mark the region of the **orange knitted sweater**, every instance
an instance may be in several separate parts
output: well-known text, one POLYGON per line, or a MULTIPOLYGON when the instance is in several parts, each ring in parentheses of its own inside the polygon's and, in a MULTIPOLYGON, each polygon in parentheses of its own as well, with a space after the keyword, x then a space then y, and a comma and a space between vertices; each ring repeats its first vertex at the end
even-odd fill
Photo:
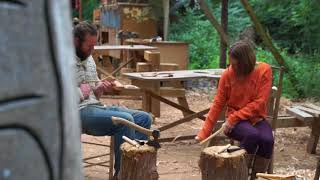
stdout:
POLYGON ((271 89, 272 83, 272 70, 270 65, 261 62, 257 64, 254 70, 247 76, 241 79, 237 78, 235 73, 231 66, 224 71, 220 80, 217 92, 215 96, 214 100, 207 117, 202 128, 198 134, 199 140, 202 140, 206 138, 211 134, 212 130, 216 123, 220 114, 225 106, 227 107, 226 118, 230 125, 234 125, 238 122, 244 120, 249 120, 253 124, 254 124, 263 118, 267 117, 267 106, 269 95, 271 89))

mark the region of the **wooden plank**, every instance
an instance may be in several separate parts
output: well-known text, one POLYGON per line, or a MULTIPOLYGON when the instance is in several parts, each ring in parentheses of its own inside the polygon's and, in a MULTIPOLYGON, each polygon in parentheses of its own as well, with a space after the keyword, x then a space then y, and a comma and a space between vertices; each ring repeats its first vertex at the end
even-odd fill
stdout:
POLYGON ((319 111, 314 109, 309 108, 301 106, 295 106, 295 108, 299 109, 308 113, 316 117, 319 117, 320 115, 320 109, 319 111))
POLYGON ((149 63, 150 61, 151 67, 151 71, 159 71, 160 67, 160 52, 156 51, 145 51, 144 53, 144 57, 149 63))
POLYGON ((286 112, 291 115, 297 118, 298 119, 303 121, 308 120, 313 120, 314 118, 313 116, 307 113, 305 113, 305 112, 293 107, 293 108, 288 107, 287 109, 286 107, 286 112))
POLYGON ((315 110, 320 111, 320 107, 313 104, 304 104, 303 106, 310 108, 315 110))

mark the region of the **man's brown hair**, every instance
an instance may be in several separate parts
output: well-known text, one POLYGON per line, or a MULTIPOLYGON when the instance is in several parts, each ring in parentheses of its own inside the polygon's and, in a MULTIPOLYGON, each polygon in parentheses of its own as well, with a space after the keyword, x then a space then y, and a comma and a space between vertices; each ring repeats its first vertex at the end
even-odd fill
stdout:
POLYGON ((79 38, 81 42, 83 42, 86 35, 87 34, 93 35, 97 35, 97 27, 91 23, 87 21, 84 21, 80 22, 74 26, 73 34, 75 38, 76 37, 79 38))
POLYGON ((231 56, 236 62, 237 60, 237 65, 236 74, 240 76, 245 76, 249 74, 254 70, 256 62, 256 56, 253 49, 249 43, 244 41, 238 41, 232 45, 229 51, 229 56, 231 56))

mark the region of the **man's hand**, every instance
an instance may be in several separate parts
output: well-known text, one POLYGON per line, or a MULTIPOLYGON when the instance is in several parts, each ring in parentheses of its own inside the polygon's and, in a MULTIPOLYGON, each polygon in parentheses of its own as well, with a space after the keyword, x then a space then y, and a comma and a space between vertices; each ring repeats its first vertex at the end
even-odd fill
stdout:
POLYGON ((112 82, 106 81, 101 81, 101 83, 100 81, 96 87, 95 87, 93 91, 97 98, 100 98, 103 93, 107 92, 111 92, 113 88, 114 84, 112 82))
POLYGON ((90 90, 91 88, 89 84, 88 83, 84 83, 80 85, 80 89, 83 96, 83 99, 80 100, 83 100, 88 99, 90 95, 90 90))
POLYGON ((119 91, 123 90, 124 86, 123 84, 118 81, 114 80, 116 81, 111 82, 113 83, 113 90, 115 91, 119 91))

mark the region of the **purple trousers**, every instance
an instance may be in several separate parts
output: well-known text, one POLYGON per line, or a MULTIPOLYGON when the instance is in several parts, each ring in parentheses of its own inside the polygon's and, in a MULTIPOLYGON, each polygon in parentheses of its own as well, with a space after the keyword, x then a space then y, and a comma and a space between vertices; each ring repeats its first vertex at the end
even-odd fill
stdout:
POLYGON ((240 141, 240 147, 244 148, 248 153, 249 154, 256 154, 262 157, 269 159, 271 158, 273 152, 274 140, 272 132, 272 129, 267 121, 263 120, 257 123, 253 126, 249 121, 243 120, 236 124, 232 130, 227 136, 238 141, 240 141))

